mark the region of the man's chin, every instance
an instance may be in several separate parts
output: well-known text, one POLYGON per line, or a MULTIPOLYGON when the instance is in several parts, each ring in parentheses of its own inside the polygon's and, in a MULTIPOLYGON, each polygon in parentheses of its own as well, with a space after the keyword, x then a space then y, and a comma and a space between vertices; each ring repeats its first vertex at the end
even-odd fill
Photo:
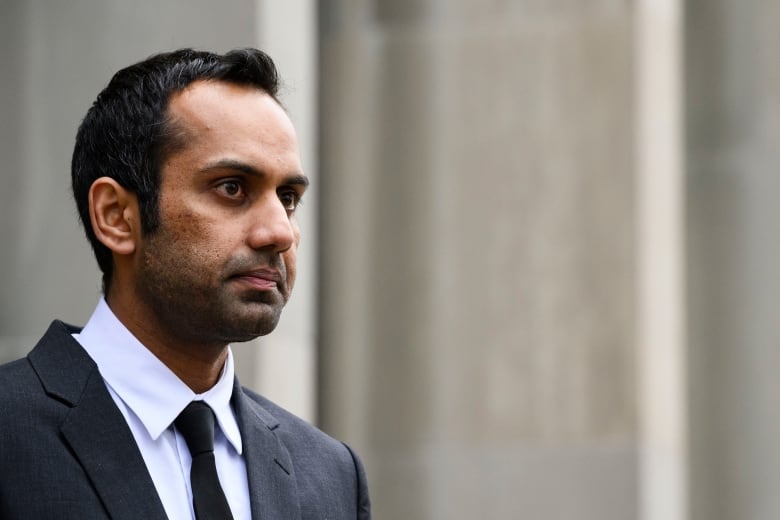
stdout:
POLYGON ((248 289, 244 288, 244 290, 234 293, 242 303, 250 305, 253 304, 262 304, 270 306, 276 306, 283 307, 287 299, 284 292, 278 288, 266 290, 262 290, 248 289))
POLYGON ((281 314, 281 308, 279 307, 260 304, 253 304, 255 308, 250 311, 238 312, 230 316, 225 324, 224 329, 225 335, 230 337, 232 342, 245 342, 270 333, 275 329, 278 324, 281 314))

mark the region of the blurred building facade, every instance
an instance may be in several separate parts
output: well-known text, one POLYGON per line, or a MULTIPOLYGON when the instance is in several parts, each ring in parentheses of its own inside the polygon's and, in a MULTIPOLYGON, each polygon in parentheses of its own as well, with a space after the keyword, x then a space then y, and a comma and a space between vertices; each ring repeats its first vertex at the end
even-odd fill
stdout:
POLYGON ((242 380, 350 443, 362 454, 368 470, 376 519, 445 519, 762 520, 780 516, 780 448, 780 408, 773 402, 780 391, 776 276, 779 176, 772 171, 780 149, 779 2, 719 0, 477 1, 401 0, 237 1, 176 0, 145 6, 109 1, 0 0, 0 41, 7 61, 0 82, 2 180, 0 219, 0 361, 24 354, 53 317, 84 324, 99 295, 99 277, 69 194, 69 159, 77 122, 114 70, 161 50, 187 46, 220 50, 258 45, 275 56, 288 86, 283 96, 304 145, 304 162, 315 186, 301 212, 304 233, 300 282, 278 332, 236 350, 242 380))

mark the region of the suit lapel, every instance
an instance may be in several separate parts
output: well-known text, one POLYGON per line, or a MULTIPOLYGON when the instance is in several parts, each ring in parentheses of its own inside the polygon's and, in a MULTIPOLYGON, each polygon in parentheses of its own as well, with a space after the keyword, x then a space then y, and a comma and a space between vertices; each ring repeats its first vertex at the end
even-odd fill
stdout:
POLYGON ((123 417, 105 388, 103 380, 98 371, 94 370, 87 383, 84 396, 78 406, 73 409, 61 427, 61 431, 78 458, 110 515, 115 520, 166 518, 162 504, 133 437, 123 417))
MULTIPOLYGON (((79 330, 55 321, 28 358, 49 396, 72 407, 61 426, 62 434, 82 466, 111 518, 117 520, 166 519, 164 509, 130 430, 107 390, 96 365, 70 334, 79 330)), ((236 379, 232 401, 241 433, 248 478, 252 516, 253 520, 300 520, 301 514, 297 486, 290 456, 275 432, 278 422, 260 405, 245 394, 236 379)))
POLYGON ((61 427, 62 434, 81 464, 111 518, 115 520, 165 519, 166 514, 133 436, 122 415, 113 401, 94 362, 69 334, 77 329, 68 329, 63 323, 55 322, 29 357, 48 394, 72 406, 61 427))
POLYGON ((278 426, 278 422, 257 403, 246 395, 236 381, 233 393, 233 403, 242 437, 244 457, 247 469, 252 515, 254 520, 272 520, 282 518, 286 520, 299 520, 301 514, 297 486, 289 453, 281 443, 274 431, 278 426))

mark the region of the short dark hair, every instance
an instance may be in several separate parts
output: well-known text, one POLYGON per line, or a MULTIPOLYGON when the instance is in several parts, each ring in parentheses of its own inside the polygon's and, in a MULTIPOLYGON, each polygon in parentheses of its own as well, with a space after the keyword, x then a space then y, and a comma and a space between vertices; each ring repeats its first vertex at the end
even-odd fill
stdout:
POLYGON ((159 210, 160 168, 169 153, 181 145, 180 138, 169 117, 168 106, 171 96, 198 80, 214 80, 255 87, 264 91, 276 100, 280 84, 278 73, 272 59, 260 50, 246 48, 231 51, 223 55, 187 49, 157 54, 117 72, 89 109, 78 129, 71 165, 72 190, 82 224, 103 275, 103 289, 107 292, 113 272, 112 252, 97 239, 90 220, 88 196, 92 184, 100 177, 109 177, 136 194, 139 206, 142 233, 153 233, 160 225, 159 210))

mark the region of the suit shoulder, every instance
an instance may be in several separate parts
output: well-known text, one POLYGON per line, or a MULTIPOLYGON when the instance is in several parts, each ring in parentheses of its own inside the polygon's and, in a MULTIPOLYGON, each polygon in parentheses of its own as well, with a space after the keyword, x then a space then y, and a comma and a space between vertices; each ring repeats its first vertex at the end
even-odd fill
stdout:
POLYGON ((30 393, 40 388, 38 379, 32 367, 26 358, 22 358, 2 365, 0 365, 0 409, 4 409, 14 403, 23 402, 28 398, 30 393))
MULTIPOLYGON (((80 329, 55 320, 26 357, 0 365, 0 414, 15 414, 17 421, 6 421, 9 428, 20 422, 22 418, 45 418, 53 414, 59 416, 69 404, 57 391, 57 381, 71 381, 79 364, 70 360, 79 357, 80 347, 70 335, 80 329)), ((81 362, 84 367, 81 372, 90 368, 88 364, 84 364, 82 358, 81 362)))
POLYGON ((29 363, 25 358, 21 358, 0 365, 0 382, 5 382, 6 379, 12 379, 28 371, 29 369, 29 363))
POLYGON ((266 398, 248 389, 243 388, 244 394, 265 412, 269 427, 288 451, 300 489, 306 489, 311 497, 320 497, 311 503, 302 502, 302 508, 309 511, 305 518, 330 518, 331 514, 323 514, 320 509, 325 504, 338 504, 338 507, 331 512, 334 517, 370 519, 370 504, 365 471, 360 458, 344 443, 335 439, 306 421, 266 398))
POLYGON ((285 445, 293 451, 297 446, 310 447, 321 450, 328 449, 338 452, 342 456, 348 456, 351 460, 351 452, 343 443, 335 439, 315 426, 265 397, 245 387, 242 389, 245 395, 261 407, 277 423, 271 428, 285 440, 285 445))
POLYGON ((0 421, 0 452, 7 454, 11 451, 22 451, 32 438, 55 430, 67 412, 68 406, 58 400, 49 398, 34 368, 27 357, 0 366, 0 417, 14 419, 0 421))
POLYGON ((307 421, 303 419, 267 398, 248 388, 242 387, 243 393, 262 408, 273 420, 277 422, 279 428, 307 431, 311 431, 312 434, 324 436, 330 438, 326 434, 307 421))

